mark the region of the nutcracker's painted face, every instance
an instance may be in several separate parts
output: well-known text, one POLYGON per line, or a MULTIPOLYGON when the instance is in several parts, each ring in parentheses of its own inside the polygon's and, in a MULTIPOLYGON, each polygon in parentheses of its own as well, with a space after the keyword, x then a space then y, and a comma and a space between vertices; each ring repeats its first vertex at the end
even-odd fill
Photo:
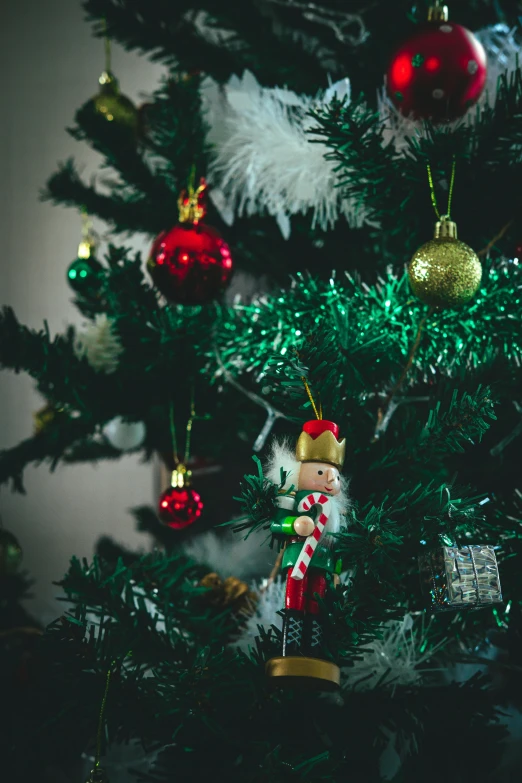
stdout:
POLYGON ((337 495, 340 491, 340 478, 338 469, 330 464, 317 462, 303 462, 300 467, 298 485, 298 490, 305 490, 320 491, 330 495, 337 495))

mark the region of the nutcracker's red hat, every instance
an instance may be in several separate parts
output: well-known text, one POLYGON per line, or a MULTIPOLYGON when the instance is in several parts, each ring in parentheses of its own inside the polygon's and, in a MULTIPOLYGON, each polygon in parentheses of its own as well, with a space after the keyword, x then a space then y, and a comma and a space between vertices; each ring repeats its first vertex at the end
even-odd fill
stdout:
POLYGON ((322 419, 316 419, 304 423, 302 431, 296 446, 296 459, 301 462, 311 461, 316 462, 322 462, 333 465, 341 469, 344 463, 346 444, 345 439, 339 440, 339 427, 334 422, 322 419))

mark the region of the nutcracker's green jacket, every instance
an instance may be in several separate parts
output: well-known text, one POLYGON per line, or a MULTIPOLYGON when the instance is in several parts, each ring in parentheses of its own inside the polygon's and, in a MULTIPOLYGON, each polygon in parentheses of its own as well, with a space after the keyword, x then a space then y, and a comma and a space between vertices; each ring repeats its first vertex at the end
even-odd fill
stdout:
MULTIPOLYGON (((297 511, 298 506, 302 499, 310 494, 310 490, 300 490, 293 495, 284 495, 284 500, 288 506, 293 498, 292 508, 278 508, 271 523, 270 529, 272 534, 279 538, 283 537, 287 539, 282 564, 283 569, 290 568, 295 565, 306 539, 297 536, 293 528, 293 524, 297 517, 304 514, 297 511)), ((337 574, 341 572, 342 562, 337 556, 335 548, 335 539, 325 530, 311 559, 309 567, 317 568, 332 574, 337 574)), ((316 506, 305 514, 315 519, 317 512, 316 506)))

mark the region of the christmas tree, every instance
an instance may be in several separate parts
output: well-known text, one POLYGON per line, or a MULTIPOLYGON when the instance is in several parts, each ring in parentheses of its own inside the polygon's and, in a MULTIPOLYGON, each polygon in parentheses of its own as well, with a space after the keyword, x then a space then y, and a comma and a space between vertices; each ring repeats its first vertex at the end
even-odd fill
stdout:
POLYGON ((56 334, 28 329, 7 306, 0 319, 0 363, 7 369, 29 373, 47 402, 34 435, 0 454, 0 480, 23 492, 23 470, 32 463, 97 462, 133 452, 162 460, 164 486, 156 506, 133 509, 137 528, 156 537, 153 552, 135 554, 112 541, 108 508, 107 533, 90 562, 73 558, 61 585, 68 609, 31 644, 31 688, 8 698, 10 730, 4 737, 3 765, 9 780, 146 780, 299 781, 440 781, 513 780, 522 767, 507 753, 508 713, 520 704, 522 645, 521 509, 518 474, 521 451, 520 203, 522 115, 518 2, 454 1, 449 11, 439 3, 268 0, 190 4, 147 0, 82 0, 95 36, 105 40, 107 60, 96 96, 78 109, 71 134, 100 153, 111 177, 88 183, 71 160, 49 178, 44 197, 84 215, 78 255, 65 272, 86 327, 56 334), (165 78, 147 102, 138 108, 121 92, 110 62, 111 41, 164 64, 165 78), (131 252, 124 243, 130 233, 150 238, 149 258, 131 252), (105 221, 113 241, 102 250, 90 218, 105 221))

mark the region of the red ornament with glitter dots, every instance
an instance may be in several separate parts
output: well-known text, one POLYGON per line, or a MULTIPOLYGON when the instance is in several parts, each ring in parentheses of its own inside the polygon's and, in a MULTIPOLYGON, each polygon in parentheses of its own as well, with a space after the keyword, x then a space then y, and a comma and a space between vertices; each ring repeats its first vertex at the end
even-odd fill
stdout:
POLYGON ((162 493, 160 497, 158 513, 161 521, 165 524, 174 529, 179 530, 189 526, 198 520, 202 513, 203 505, 199 493, 190 487, 185 486, 183 487, 170 487, 162 493))
POLYGON ((154 241, 147 264, 148 270, 157 288, 170 301, 181 304, 199 305, 207 303, 218 297, 226 287, 231 277, 233 264, 229 246, 222 238, 217 230, 201 222, 206 212, 203 201, 206 184, 202 179, 197 191, 189 187, 188 192, 183 192, 178 202, 181 222, 168 231, 162 232, 154 241))
POLYGON ((392 57, 387 73, 386 82, 389 97, 402 114, 417 119, 428 119, 436 123, 453 121, 464 114, 470 106, 476 103, 485 87, 487 74, 486 54, 482 45, 468 29, 444 18, 445 9, 436 7, 433 19, 420 27, 413 37, 401 45, 392 57))

